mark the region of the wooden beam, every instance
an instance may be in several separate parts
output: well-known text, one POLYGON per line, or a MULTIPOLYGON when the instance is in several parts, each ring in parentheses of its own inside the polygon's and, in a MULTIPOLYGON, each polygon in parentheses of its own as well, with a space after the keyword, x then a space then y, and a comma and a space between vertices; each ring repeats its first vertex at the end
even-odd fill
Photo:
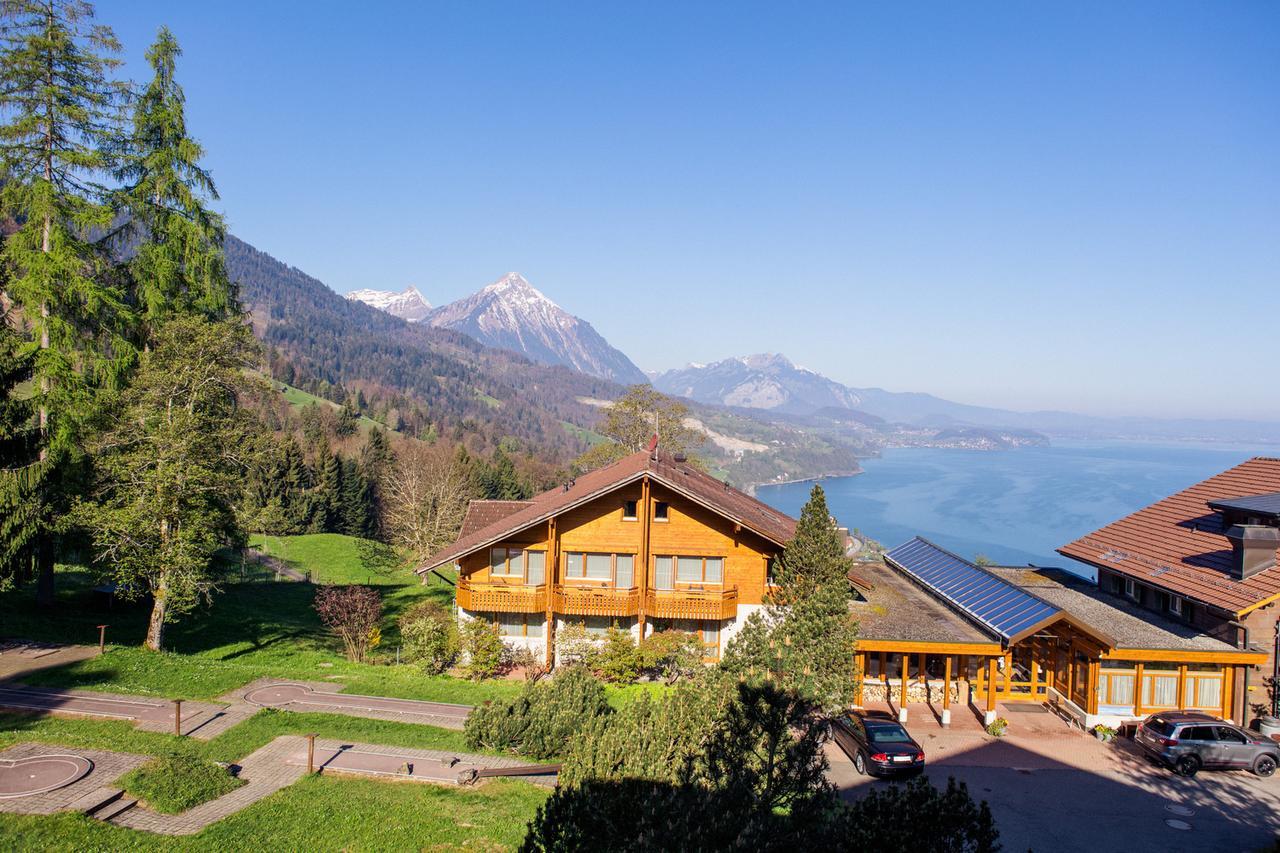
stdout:
POLYGON ((556 519, 553 515, 548 521, 548 555, 547 564, 544 568, 544 580, 547 590, 544 631, 545 651, 545 667, 549 670, 554 666, 555 622, 554 599, 554 591, 560 575, 559 542, 556 519))
POLYGON ((863 705, 864 699, 864 685, 866 676, 867 664, 867 652, 858 652, 855 657, 857 662, 857 687, 855 692, 854 703, 859 706, 863 705))
POLYGON ((924 653, 920 653, 918 656, 917 669, 917 678, 920 683, 927 684, 926 661, 926 657, 924 653))
POLYGON ((1258 665, 1266 662, 1268 658, 1267 653, 1242 650, 1220 651, 1215 652, 1182 650, 1121 648, 1102 653, 1101 658, 1109 660, 1118 660, 1154 662, 1209 663, 1245 665, 1258 665))
POLYGON ((943 710, 949 710, 951 701, 952 663, 952 658, 949 654, 945 659, 944 666, 944 690, 942 706, 943 710))
POLYGON ((994 712, 996 705, 995 686, 997 666, 997 659, 994 657, 989 657, 987 667, 986 702, 986 710, 989 712, 994 712))
POLYGON ((905 653, 952 654, 969 654, 981 656, 998 655, 1003 651, 999 643, 935 642, 896 640, 888 639, 865 639, 859 638, 858 647, 865 651, 887 652, 895 654, 905 653))
POLYGON ((1222 702, 1223 718, 1234 720, 1243 725, 1247 719, 1247 712, 1237 717, 1233 712, 1233 700, 1235 673, 1235 667, 1225 666, 1222 670, 1222 702))
POLYGON ((1088 661, 1088 671, 1089 675, 1088 682, 1086 686, 1087 692, 1087 699, 1088 713, 1094 714, 1098 713, 1098 693, 1097 689, 1099 680, 1100 668, 1100 661, 1096 659, 1088 661))
MULTIPOLYGON (((645 609, 650 559, 649 555, 650 547, 651 493, 650 479, 647 475, 642 481, 641 490, 641 538, 640 553, 637 561, 639 565, 633 567, 633 573, 638 573, 639 598, 640 606, 637 616, 639 640, 643 641, 645 637, 646 614, 645 609)), ((638 579, 633 575, 633 584, 638 579)))
POLYGON ((905 709, 907 702, 907 697, 908 679, 910 656, 903 653, 902 658, 901 685, 902 692, 901 696, 900 709, 905 709))
POLYGON ((887 653, 882 650, 879 654, 879 673, 880 679, 886 686, 886 702, 889 698, 887 686, 889 682, 887 671, 887 653))
POLYGON ((1185 664, 1181 664, 1178 668, 1177 697, 1177 707, 1181 709, 1187 707, 1185 692, 1187 668, 1185 664))
POLYGON ((1142 716, 1142 698, 1144 674, 1144 666, 1142 662, 1137 662, 1135 669, 1134 716, 1142 716))

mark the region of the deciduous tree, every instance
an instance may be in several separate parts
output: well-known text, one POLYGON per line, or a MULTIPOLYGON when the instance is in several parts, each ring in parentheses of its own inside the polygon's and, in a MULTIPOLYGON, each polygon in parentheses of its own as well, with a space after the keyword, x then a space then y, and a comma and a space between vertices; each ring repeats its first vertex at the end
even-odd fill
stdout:
POLYGON ((259 349, 248 328, 237 320, 214 323, 198 317, 173 317, 156 330, 153 349, 145 354, 130 386, 116 397, 103 432, 94 442, 95 476, 92 499, 79 505, 75 516, 92 532, 97 564, 115 580, 123 597, 150 595, 153 601, 145 645, 157 651, 164 646, 165 625, 190 608, 213 588, 212 560, 220 548, 241 544, 242 536, 235 509, 249 461, 244 455, 257 424, 243 404, 257 388, 246 372, 255 364, 259 349))
POLYGON ((419 562, 453 542, 461 528, 472 486, 466 468, 448 448, 440 444, 430 445, 414 441, 405 441, 396 450, 394 462, 381 485, 380 492, 385 503, 383 521, 389 540, 419 562))
POLYGON ((706 438, 704 433, 686 424, 688 409, 684 403, 665 396, 647 384, 632 386, 606 409, 604 421, 597 429, 611 440, 599 443, 580 456, 574 465, 581 470, 592 470, 646 448, 655 433, 659 438, 659 446, 670 453, 690 453, 702 446, 706 438))

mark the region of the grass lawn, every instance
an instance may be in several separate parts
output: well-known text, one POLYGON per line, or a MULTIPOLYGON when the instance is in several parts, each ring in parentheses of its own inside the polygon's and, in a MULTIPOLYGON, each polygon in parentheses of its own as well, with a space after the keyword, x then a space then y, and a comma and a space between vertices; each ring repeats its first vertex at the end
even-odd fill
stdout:
MULTIPOLYGON (((74 814, 43 817, 0 814, 0 838, 19 839, 24 849, 61 850, 141 850, 162 849, 205 850, 286 849, 354 850, 452 848, 509 849, 523 838, 524 828, 548 793, 544 789, 519 781, 497 780, 473 789, 455 789, 415 783, 384 782, 343 777, 311 777, 296 784, 188 839, 173 839, 110 826, 74 814)), ((191 758, 235 762, 280 734, 315 732, 324 738, 422 748, 465 749, 460 733, 426 726, 321 714, 294 714, 267 710, 209 742, 137 730, 125 722, 51 718, 0 713, 0 749, 21 741, 37 741, 64 746, 158 755, 177 753, 191 758)))
POLYGON ((272 579, 253 563, 243 569, 237 561, 227 566, 227 578, 209 604, 203 604, 167 628, 167 653, 157 654, 142 649, 148 611, 146 604, 113 603, 92 590, 96 580, 81 566, 59 566, 56 576, 57 606, 47 613, 34 606, 34 585, 0 594, 0 624, 4 636, 40 641, 97 643, 97 624, 109 623, 107 654, 72 665, 27 676, 28 683, 52 687, 74 687, 188 699, 213 699, 259 677, 338 681, 350 692, 470 704, 516 694, 521 684, 511 681, 472 682, 446 676, 426 676, 410 665, 394 666, 398 614, 426 596, 448 602, 454 589, 434 576, 426 587, 408 567, 381 573, 361 562, 357 540, 332 533, 256 540, 263 549, 326 582, 369 582, 384 596, 383 640, 372 663, 350 663, 342 655, 339 643, 326 632, 312 609, 314 586, 300 582, 272 579))
POLYGON ((227 769, 211 761, 180 753, 173 753, 157 758, 127 773, 116 784, 152 810, 166 814, 178 814, 203 803, 216 799, 244 785, 244 781, 231 775, 227 769))

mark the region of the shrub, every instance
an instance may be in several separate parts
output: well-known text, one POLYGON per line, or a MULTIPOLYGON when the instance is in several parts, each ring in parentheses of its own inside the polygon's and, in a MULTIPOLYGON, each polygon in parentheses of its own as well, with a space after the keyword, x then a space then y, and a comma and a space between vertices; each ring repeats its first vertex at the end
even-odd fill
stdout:
POLYGON ((1008 721, 1006 718, 998 717, 986 726, 987 733, 994 737, 1004 737, 1008 726, 1008 721))
POLYGON ((560 671, 549 681, 526 683, 520 695, 510 700, 490 702, 475 708, 466 721, 464 735, 469 747, 516 752, 538 760, 548 759, 562 754, 573 734, 588 728, 591 721, 610 713, 603 685, 583 667, 571 667, 560 671))
POLYGON ((589 667, 593 665, 593 660, 598 648, 597 642, 588 632, 584 624, 580 622, 569 622, 555 632, 555 648, 558 665, 584 665, 589 667))
POLYGON ((456 622, 447 608, 436 601, 428 600, 419 603, 401 616, 398 623, 404 652, 407 661, 415 663, 429 674, 440 674, 452 665, 458 654, 459 640, 456 622))
POLYGON ((359 586, 322 586, 317 589, 314 602, 314 607, 323 624, 341 639, 347 658, 352 661, 361 662, 365 660, 369 650, 380 641, 380 632, 378 626, 381 616, 381 600, 379 594, 371 588, 359 586))
POLYGON ((638 678, 641 668, 641 654, 629 630, 610 627, 607 631, 603 642, 590 657, 590 666, 600 677, 609 682, 632 683, 638 678))
POLYGON ((654 633, 645 639, 639 648, 640 668, 669 683, 696 675, 703 667, 702 661, 705 651, 701 638, 696 634, 681 631, 669 630, 654 633))
POLYGON ((531 671, 539 668, 537 658, 533 651, 527 647, 504 643, 501 659, 500 670, 504 672, 510 672, 519 668, 525 669, 526 675, 531 671))
POLYGON ((496 627, 481 619, 469 619, 464 624, 460 632, 460 647, 464 658, 463 669, 466 676, 475 680, 492 677, 498 673, 502 665, 504 646, 496 627))
POLYGON ((213 762, 187 755, 174 753, 154 759, 124 776, 119 783, 131 795, 141 800, 155 811, 168 814, 176 814, 226 794, 243 785, 244 781, 230 775, 227 769, 213 762))
POLYGON ((949 777, 945 791, 940 791, 923 777, 916 777, 902 786, 873 787, 868 794, 840 811, 830 827, 833 837, 842 849, 894 851, 936 851, 940 853, 991 853, 1000 849, 998 834, 987 802, 975 803, 964 785, 949 777))

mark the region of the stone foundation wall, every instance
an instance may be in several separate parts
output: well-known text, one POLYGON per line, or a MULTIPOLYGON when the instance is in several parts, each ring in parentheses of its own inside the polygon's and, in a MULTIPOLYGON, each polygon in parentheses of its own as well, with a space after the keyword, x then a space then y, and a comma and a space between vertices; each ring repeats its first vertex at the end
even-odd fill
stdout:
MULTIPOLYGON (((907 704, 924 704, 931 699, 935 702, 942 702, 944 683, 940 680, 923 683, 912 681, 907 684, 907 704)), ((863 702, 886 702, 884 682, 874 681, 866 681, 863 685, 863 702)), ((902 686, 900 681, 892 681, 889 685, 889 703, 902 705, 902 686)), ((951 694, 952 703, 961 703, 962 691, 967 692, 967 685, 962 682, 952 681, 951 694)))

